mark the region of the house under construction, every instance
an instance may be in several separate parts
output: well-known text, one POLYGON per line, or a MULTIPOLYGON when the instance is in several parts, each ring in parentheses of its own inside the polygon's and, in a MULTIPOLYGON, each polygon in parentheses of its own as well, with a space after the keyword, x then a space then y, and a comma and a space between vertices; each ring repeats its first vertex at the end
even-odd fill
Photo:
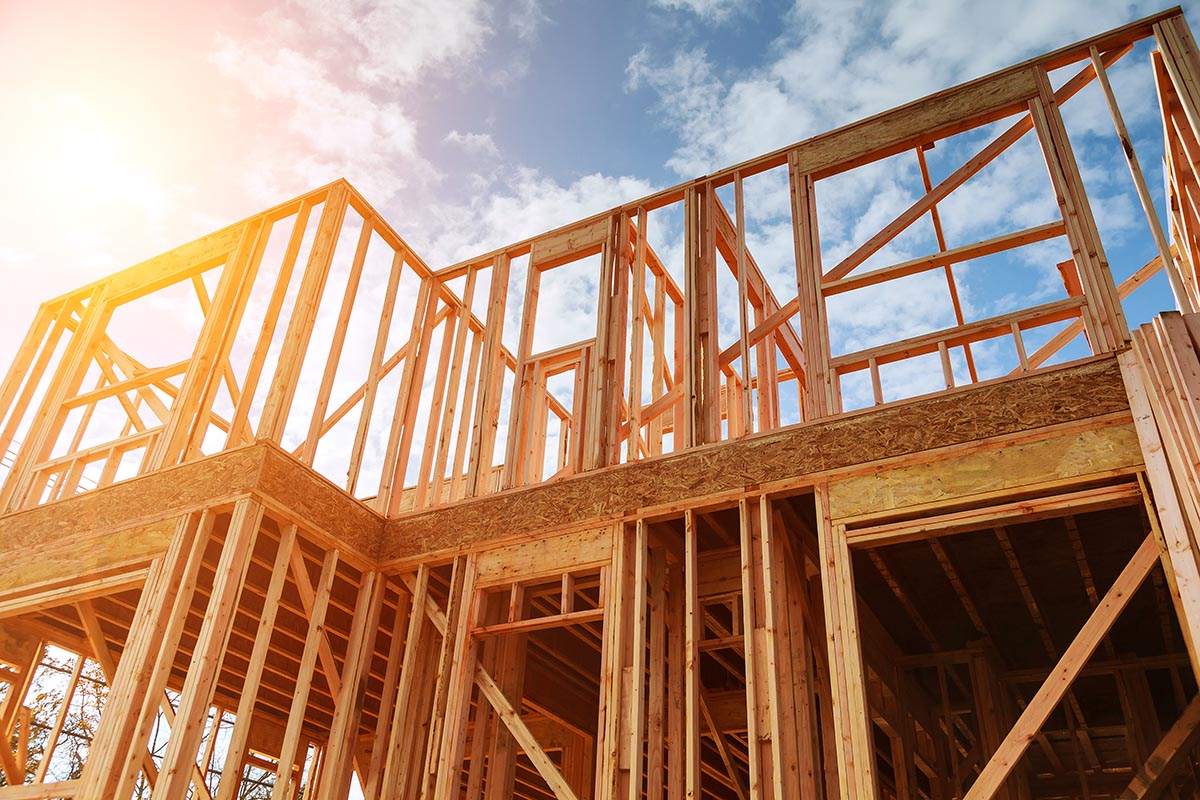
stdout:
POLYGON ((1200 650, 1200 52, 1177 8, 525 241, 435 271, 346 181, 334 183, 43 304, 0 389, 0 451, 8 451, 0 497, 0 799, 344 798, 594 800, 1180 798, 1200 796, 1200 650), (1126 209, 1156 255, 1144 265, 1109 263, 1067 122, 1074 98, 1090 98, 1127 162, 1114 164, 1139 201, 1126 209), (946 210, 1020 147, 1041 161, 1020 180, 1050 197, 1048 217, 969 241, 945 223, 946 210), (828 199, 856 185, 846 177, 898 163, 919 182, 911 201, 849 252, 821 247, 828 199), (1109 76, 1143 73, 1162 132, 1164 180, 1146 181, 1109 76), (1056 290, 979 316, 963 280, 1046 255, 1056 290), (846 327, 882 296, 913 299, 913 325, 936 303, 941 322, 899 339, 846 338, 846 327), (1178 307, 1131 331, 1123 305, 1146 281, 1166 279, 1178 307), (596 305, 566 327, 555 303, 578 284, 594 287, 596 305), (936 246, 898 261, 894 245, 922 225, 936 246), (763 246, 768 220, 786 248, 763 246))

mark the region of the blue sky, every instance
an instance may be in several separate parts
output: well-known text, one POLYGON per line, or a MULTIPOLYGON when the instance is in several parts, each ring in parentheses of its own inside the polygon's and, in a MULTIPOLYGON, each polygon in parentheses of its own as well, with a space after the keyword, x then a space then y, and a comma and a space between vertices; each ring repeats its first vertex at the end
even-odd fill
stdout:
MULTIPOLYGON (((735 2, 704 0, 592 3, 540 0, 505 2, 232 2, 181 3, 0 0, 0 100, 9 113, 0 135, 0 173, 8 177, 0 223, 0 268, 9 280, 0 302, 0 353, 7 362, 38 302, 343 175, 355 184, 434 267, 490 249, 944 88, 1158 10, 1159 4, 1081 0, 995 2, 735 2)), ((1098 211, 1118 279, 1143 263, 1153 252, 1102 104, 1081 98, 1076 148, 1098 211)), ((829 257, 845 252, 918 195, 916 165, 896 163, 847 182, 847 198, 821 193, 829 257)), ((987 179, 958 227, 960 245, 992 234, 971 216, 1020 227, 1047 221, 1023 175, 1040 168, 1027 154, 987 179)), ((1156 192, 1160 144, 1145 46, 1112 75, 1156 192)), ((1004 298, 1042 292, 1048 264, 1026 265, 975 282, 973 306, 981 315, 1003 308, 1004 298)), ((779 219, 764 188, 762 217, 751 222, 760 260, 786 267, 779 219)), ((912 332, 894 306, 876 312, 842 342, 845 347, 912 332)), ((935 181, 983 140, 968 138, 930 153, 935 181)), ((930 236, 917 232, 883 256, 897 258, 928 252, 930 236)), ((1151 287, 1142 317, 1170 302, 1163 286, 1151 287)), ((913 309, 927 329, 939 312, 913 309)))

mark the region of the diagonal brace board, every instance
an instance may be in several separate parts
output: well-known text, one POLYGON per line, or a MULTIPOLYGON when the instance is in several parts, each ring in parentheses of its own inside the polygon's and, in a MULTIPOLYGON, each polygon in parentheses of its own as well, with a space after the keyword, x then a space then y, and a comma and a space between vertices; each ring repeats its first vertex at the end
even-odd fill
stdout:
POLYGON ((1144 540, 1058 662, 1048 678, 1030 702, 983 769, 967 794, 964 800, 983 800, 994 795, 1014 768, 1049 715, 1061 700, 1094 651, 1158 560, 1160 550, 1151 534, 1144 540))

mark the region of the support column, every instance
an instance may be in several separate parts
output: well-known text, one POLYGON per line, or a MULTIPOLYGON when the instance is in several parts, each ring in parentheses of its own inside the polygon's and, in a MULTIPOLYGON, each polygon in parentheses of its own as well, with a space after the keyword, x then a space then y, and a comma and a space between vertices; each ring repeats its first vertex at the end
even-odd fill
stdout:
POLYGON ((686 338, 684 344, 684 413, 682 446, 689 447, 719 440, 721 435, 719 385, 719 346, 717 325, 715 256, 716 252, 712 194, 715 190, 708 183, 685 189, 685 272, 684 325, 686 338))
MULTIPOLYGON (((601 657, 600 712, 598 723, 596 800, 625 800, 630 794, 632 752, 630 730, 642 717, 641 692, 633 692, 635 663, 644 670, 644 657, 634 660, 639 643, 635 629, 640 596, 643 626, 639 629, 644 636, 646 541, 645 522, 630 530, 620 523, 613 530, 613 552, 605 601, 604 634, 601 657)), ((636 683, 641 684, 643 678, 640 674, 636 683)), ((644 639, 640 643, 644 655, 644 639)))
POLYGON ((840 778, 842 797, 848 800, 872 800, 875 796, 874 759, 866 694, 851 557, 843 526, 831 523, 827 483, 815 487, 819 549, 829 657, 833 726, 839 764, 842 768, 840 778))
POLYGON ((153 795, 154 800, 187 796, 204 726, 228 642, 250 559, 259 530, 263 511, 258 502, 243 498, 235 507, 222 548, 201 630, 193 651, 168 744, 153 795))
POLYGON ((822 290, 823 272, 819 239, 814 181, 811 175, 801 173, 796 162, 796 151, 789 153, 789 174, 796 267, 798 314, 807 368, 804 379, 801 409, 804 419, 816 419, 840 412, 839 384, 830 364, 831 353, 824 297, 822 290))
POLYGON ((197 575, 214 520, 212 511, 185 515, 180 518, 167 552, 153 563, 134 616, 119 665, 114 675, 106 704, 90 749, 79 794, 80 800, 101 800, 128 795, 142 762, 136 754, 144 750, 146 740, 168 678, 196 586, 197 575))

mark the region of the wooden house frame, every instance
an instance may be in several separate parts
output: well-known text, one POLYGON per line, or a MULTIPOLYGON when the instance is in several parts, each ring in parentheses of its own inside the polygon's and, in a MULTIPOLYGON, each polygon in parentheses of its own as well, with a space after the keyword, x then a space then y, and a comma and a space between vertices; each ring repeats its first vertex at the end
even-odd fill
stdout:
POLYGON ((0 798, 411 798, 415 800, 675 800, 823 797, 903 800, 1197 797, 1200 671, 1200 53, 1178 7, 519 243, 434 270, 348 182, 338 181, 41 305, 0 392, 0 798), (1110 265, 1061 109, 1086 88, 1104 97, 1156 255, 1138 269, 1110 265), (1041 154, 1056 217, 952 247, 941 214, 956 191, 1022 141, 1041 154), (922 187, 915 200, 854 249, 831 259, 821 240, 817 198, 828 180, 895 158, 915 159, 922 187), (840 296, 940 274, 951 325, 861 347, 833 341, 840 296), (960 294, 963 264, 1049 242, 1067 249, 1059 298, 975 317, 960 294), (1109 79, 1109 69, 1136 50, 1152 72, 1164 137, 1166 214, 1160 216, 1109 79), (595 289, 594 336, 547 345, 540 295, 570 272, 595 289), (137 314, 165 296, 191 303, 197 323, 173 360, 150 361, 137 314), (750 221, 772 180, 791 236, 787 280, 753 249, 750 221), (1164 273, 1177 307, 1131 331, 1121 303, 1155 274, 1164 273), (886 263, 891 245, 916 223, 932 225, 937 251, 886 263), (903 393, 888 370, 918 360, 934 365, 934 390, 903 393), (930 149, 967 134, 972 152, 941 174, 928 163, 930 149), (103 712, 81 729, 75 699, 90 685, 102 686, 103 712), (1012 369, 990 375, 979 357, 996 340, 1013 349, 1012 369), (32 699, 45 684, 60 694, 48 712, 32 699), (71 736, 87 755, 72 766, 62 755, 71 736), (866 403, 852 403, 851 380, 866 386, 866 403), (677 253, 661 246, 666 229, 677 232, 677 253))

